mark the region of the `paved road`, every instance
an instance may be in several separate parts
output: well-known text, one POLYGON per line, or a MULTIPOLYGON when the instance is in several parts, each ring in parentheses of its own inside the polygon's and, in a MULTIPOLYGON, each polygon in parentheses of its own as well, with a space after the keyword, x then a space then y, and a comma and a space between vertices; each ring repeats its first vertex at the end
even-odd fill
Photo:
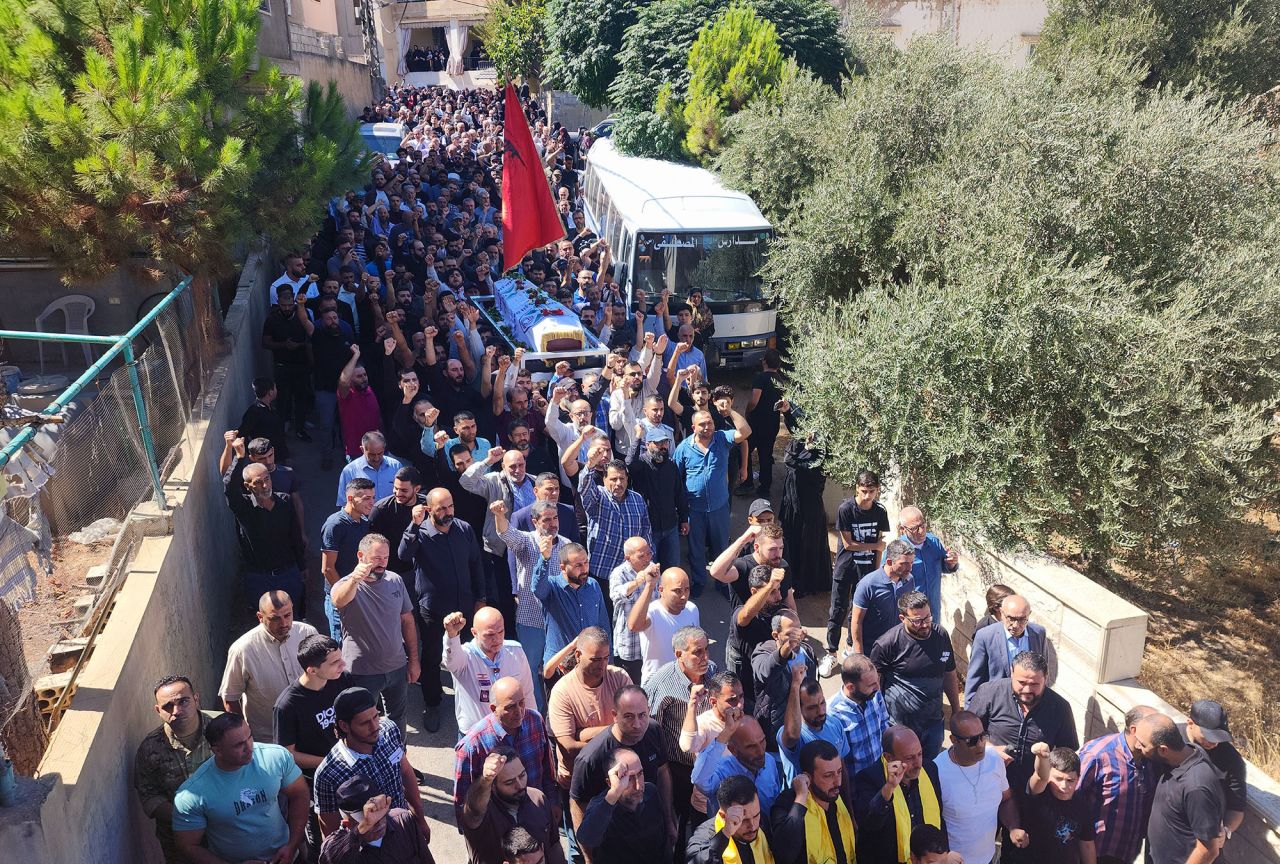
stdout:
MULTIPOLYGON (((410 687, 407 739, 410 762, 426 776, 421 792, 432 833, 431 849, 437 861, 461 864, 466 860, 465 843, 455 827, 452 799, 453 779, 453 748, 459 734, 454 718, 450 675, 440 672, 446 685, 446 698, 441 708, 441 729, 435 734, 428 734, 421 724, 423 704, 420 687, 410 687)), ((291 463, 302 479, 307 538, 312 551, 311 579, 308 589, 308 598, 322 598, 319 571, 319 537, 323 522, 334 510, 339 467, 322 472, 316 446, 295 440, 290 441, 291 463)), ((724 645, 728 635, 729 604, 717 591, 707 590, 698 601, 702 624, 713 641, 712 656, 723 669, 724 645)), ((827 612, 827 598, 823 596, 804 597, 799 603, 801 615, 810 635, 821 645, 827 612)), ((732 503, 731 535, 735 537, 746 525, 746 511, 751 499, 734 496, 732 503)), ((307 620, 322 632, 327 630, 320 599, 315 599, 309 605, 307 620)), ((786 469, 779 459, 775 469, 774 495, 780 500, 786 469)), ((255 623, 247 614, 237 622, 236 635, 250 628, 255 623)), ((838 688, 838 677, 824 682, 829 697, 838 688)))

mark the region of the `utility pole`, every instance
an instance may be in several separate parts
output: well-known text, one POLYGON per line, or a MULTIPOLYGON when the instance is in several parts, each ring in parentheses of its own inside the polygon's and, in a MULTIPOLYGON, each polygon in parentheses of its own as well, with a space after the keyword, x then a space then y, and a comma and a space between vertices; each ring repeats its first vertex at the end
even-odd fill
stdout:
POLYGON ((372 93, 374 102, 380 101, 387 92, 387 83, 382 73, 381 54, 377 37, 377 16, 383 4, 377 0, 354 0, 354 8, 361 27, 367 65, 370 71, 372 93))

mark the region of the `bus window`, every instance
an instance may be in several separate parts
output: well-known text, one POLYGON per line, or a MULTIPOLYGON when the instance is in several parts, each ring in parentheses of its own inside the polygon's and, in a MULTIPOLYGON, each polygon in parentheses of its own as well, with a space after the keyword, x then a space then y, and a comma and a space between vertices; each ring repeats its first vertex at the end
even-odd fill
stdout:
POLYGON ((666 234, 642 233, 637 237, 634 276, 636 285, 653 294, 669 288, 676 297, 686 297, 691 287, 701 288, 708 302, 730 302, 761 299, 763 295, 759 274, 770 233, 765 231, 666 234))

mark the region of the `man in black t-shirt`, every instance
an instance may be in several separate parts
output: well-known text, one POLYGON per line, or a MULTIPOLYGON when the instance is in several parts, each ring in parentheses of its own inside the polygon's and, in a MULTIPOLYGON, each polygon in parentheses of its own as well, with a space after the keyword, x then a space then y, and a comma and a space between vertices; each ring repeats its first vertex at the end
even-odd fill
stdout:
POLYGON ((922 592, 912 591, 901 596, 898 601, 900 624, 875 641, 868 655, 880 674, 882 691, 890 717, 896 722, 912 729, 919 737, 925 761, 930 762, 940 753, 943 736, 942 696, 946 695, 953 712, 961 710, 955 660, 951 640, 947 632, 935 623, 927 598, 922 592))
POLYGON ((1246 762, 1233 744, 1233 738, 1229 730, 1227 713, 1220 703, 1212 700, 1198 700, 1192 704, 1186 729, 1188 739, 1204 750, 1209 759, 1223 775, 1222 781, 1225 810, 1223 820, 1228 836, 1239 828, 1244 818, 1247 801, 1246 762))
MULTIPOLYGON (((328 636, 316 634, 303 639, 299 645, 297 659, 303 670, 299 680, 282 691, 274 704, 274 734, 276 743, 288 748, 310 787, 315 771, 338 739, 334 703, 338 694, 351 685, 339 643, 328 636)), ((319 852, 320 835, 313 810, 309 815, 306 831, 307 841, 314 861, 319 852)))
POLYGON ((642 689, 634 685, 621 687, 614 695, 615 719, 609 729, 597 735, 575 757, 569 792, 569 809, 576 832, 590 800, 608 788, 608 773, 614 752, 623 748, 631 750, 640 759, 645 781, 654 783, 658 788, 668 823, 668 830, 674 832, 676 826, 671 791, 671 777, 665 756, 661 729, 650 716, 647 697, 642 689))
POLYGON ((316 412, 316 430, 320 445, 322 470, 329 470, 332 466, 337 426, 337 394, 338 380, 345 365, 351 358, 351 347, 355 340, 355 334, 348 325, 340 320, 335 305, 320 312, 318 324, 311 336, 316 412))
POLYGON ((783 602, 794 611, 796 603, 789 566, 783 557, 784 535, 782 528, 776 523, 750 524, 741 536, 732 541, 708 568, 712 579, 731 585, 735 604, 745 604, 751 595, 748 579, 751 570, 761 564, 773 569, 782 569, 785 575, 780 587, 783 602), (740 550, 747 542, 752 544, 752 554, 737 556, 740 550))
POLYGON ((761 361, 762 369, 753 379, 751 395, 747 405, 746 418, 752 430, 752 434, 748 440, 748 460, 751 452, 756 452, 759 468, 758 486, 752 491, 749 464, 747 482, 738 491, 742 494, 754 493, 766 498, 770 497, 774 465, 773 451, 780 424, 783 393, 778 382, 781 365, 781 356, 777 350, 770 348, 765 351, 761 361))
MULTIPOLYGON (((310 440, 305 428, 305 419, 309 407, 311 388, 310 374, 311 362, 310 340, 315 329, 303 302, 295 302, 293 289, 285 284, 277 288, 277 303, 269 312, 264 323, 261 344, 263 348, 271 351, 273 356, 274 374, 278 395, 276 408, 284 420, 292 421, 294 433, 304 440, 310 440)), ((287 442, 280 439, 273 442, 287 455, 287 442)))
POLYGON ((750 664, 752 654, 758 645, 772 638, 772 618, 784 606, 781 593, 786 571, 780 568, 771 568, 766 565, 758 565, 752 568, 746 580, 751 592, 747 601, 734 609, 730 619, 730 632, 726 647, 726 667, 742 680, 745 704, 750 705, 754 702, 754 681, 750 664))
POLYGON ((1225 833, 1222 825, 1225 807, 1220 776, 1204 751, 1195 745, 1185 742, 1172 719, 1162 714, 1152 714, 1139 721, 1135 731, 1136 749, 1143 759, 1150 761, 1163 771, 1153 796, 1147 834, 1147 853, 1154 862, 1213 861, 1220 850, 1225 833))
MULTIPOLYGON (((839 669, 840 659, 837 655, 841 631, 848 624, 851 596, 860 579, 877 569, 885 545, 884 538, 889 530, 887 511, 878 501, 881 489, 879 477, 872 471, 861 471, 857 477, 855 495, 842 502, 838 509, 835 524, 838 536, 836 560, 832 580, 826 643, 827 655, 819 665, 819 676, 830 677, 839 669)), ((848 644, 852 650, 852 632, 848 644)))

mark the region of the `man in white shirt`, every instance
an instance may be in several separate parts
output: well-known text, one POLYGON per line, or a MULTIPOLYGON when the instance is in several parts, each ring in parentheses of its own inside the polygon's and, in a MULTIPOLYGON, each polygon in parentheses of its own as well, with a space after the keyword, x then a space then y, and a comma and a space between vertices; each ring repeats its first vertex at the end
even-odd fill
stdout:
POLYGON ((293 620, 293 605, 290 596, 284 591, 272 590, 261 595, 257 616, 260 625, 237 639, 231 646, 219 691, 225 710, 245 716, 255 742, 274 743, 274 705, 281 692, 293 684, 303 673, 297 658, 298 650, 303 639, 318 632, 312 625, 293 620))
POLYGON ((307 275, 306 266, 303 256, 295 252, 287 254, 284 258, 284 273, 272 283, 269 289, 269 302, 273 305, 277 303, 277 288, 284 285, 288 285, 294 289, 295 296, 299 298, 304 296, 308 299, 316 299, 319 295, 319 291, 316 277, 307 275))
POLYGON ((486 606, 475 612, 471 629, 473 639, 464 645, 459 636, 466 625, 465 615, 460 612, 452 612, 442 620, 445 631, 443 651, 444 665, 454 678, 455 714, 459 730, 468 730, 490 713, 490 690, 501 677, 513 677, 519 680, 525 693, 533 692, 533 681, 530 666, 523 648, 519 642, 506 640, 503 618, 499 610, 486 606))
POLYGON ((942 813, 951 850, 960 854, 965 862, 991 863, 996 851, 995 838, 1000 823, 1009 830, 1010 839, 1018 848, 1025 848, 1030 840, 1022 829, 1017 806, 1007 781, 1003 760, 995 749, 987 747, 987 734, 979 717, 970 711, 958 711, 950 717, 951 746, 935 758, 939 779, 942 813))
POLYGON ((646 573, 646 581, 628 617, 628 629, 640 634, 642 663, 641 672, 642 686, 659 667, 676 659, 671 639, 680 628, 688 626, 700 627, 700 614, 696 604, 690 601, 690 581, 686 571, 673 566, 659 575, 651 570, 646 573), (652 603, 656 592, 659 602, 652 603))

